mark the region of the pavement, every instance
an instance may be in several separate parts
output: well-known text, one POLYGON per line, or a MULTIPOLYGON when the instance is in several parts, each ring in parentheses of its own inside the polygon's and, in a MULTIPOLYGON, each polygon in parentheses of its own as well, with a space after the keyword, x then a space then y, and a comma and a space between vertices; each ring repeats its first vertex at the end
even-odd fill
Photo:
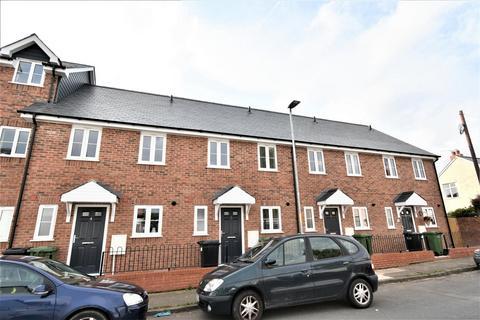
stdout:
MULTIPOLYGON (((435 261, 431 262, 413 264, 403 267, 375 270, 379 278, 379 284, 395 283, 443 276, 475 270, 476 267, 472 257, 461 258, 457 259, 452 259, 445 257, 437 257, 435 261)), ((197 308, 196 303, 196 296, 194 288, 189 290, 183 290, 159 293, 153 293, 149 294, 149 315, 153 316, 157 314, 161 314, 166 316, 170 313, 175 313, 193 310, 197 308)))

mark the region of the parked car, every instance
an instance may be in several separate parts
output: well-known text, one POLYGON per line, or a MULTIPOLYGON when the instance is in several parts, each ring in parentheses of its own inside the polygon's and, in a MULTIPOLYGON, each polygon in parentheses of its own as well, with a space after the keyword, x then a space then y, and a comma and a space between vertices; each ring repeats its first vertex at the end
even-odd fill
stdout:
POLYGON ((148 296, 146 291, 135 285, 107 279, 96 279, 80 272, 60 262, 40 257, 26 256, 5 255, 0 257, 0 319, 33 319, 37 320, 50 319, 59 319, 78 320, 82 319, 97 320, 130 319, 145 319, 148 308, 148 296))
POLYGON ((474 252, 473 258, 475 263, 476 263, 478 269, 479 267, 480 269, 480 249, 476 249, 474 252))
POLYGON ((374 271, 369 254, 361 244, 351 237, 330 235, 297 235, 272 239, 254 246, 242 256, 232 263, 220 266, 203 277, 197 289, 198 304, 205 312, 219 314, 231 314, 235 320, 259 320, 266 309, 312 303, 321 301, 345 298, 356 308, 368 308, 373 300, 373 293, 378 287, 378 278, 374 271))

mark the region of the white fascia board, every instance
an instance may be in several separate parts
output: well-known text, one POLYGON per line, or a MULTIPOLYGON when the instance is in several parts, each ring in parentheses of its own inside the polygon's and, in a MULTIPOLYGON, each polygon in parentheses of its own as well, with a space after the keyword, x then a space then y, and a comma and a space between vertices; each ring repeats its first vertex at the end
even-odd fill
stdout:
POLYGON ((416 193, 414 192, 407 200, 403 202, 398 202, 394 204, 398 207, 411 206, 427 206, 427 202, 420 196, 416 193))
POLYGON ((348 206, 352 206, 354 203, 353 199, 352 199, 339 189, 334 193, 329 197, 329 198, 324 201, 317 202, 317 205, 321 206, 328 205, 337 205, 348 206))
POLYGON ((220 204, 255 204, 255 198, 249 194, 239 187, 235 186, 234 188, 230 189, 230 190, 219 197, 213 202, 215 205, 220 204))
MULTIPOLYGON (((242 141, 246 141, 258 143, 263 143, 281 145, 291 145, 290 141, 277 140, 273 139, 265 139, 249 137, 245 137, 228 134, 204 133, 206 132, 184 130, 180 129, 172 129, 153 127, 146 125, 135 125, 115 123, 106 121, 86 120, 81 120, 56 116, 51 116, 39 115, 35 118, 39 121, 67 124, 73 124, 97 126, 108 128, 114 128, 138 131, 146 131, 177 134, 178 135, 194 136, 242 141)), ((425 156, 410 154, 406 154, 384 151, 378 151, 359 148, 342 147, 330 146, 319 144, 300 143, 296 142, 295 145, 302 147, 308 147, 327 150, 333 150, 348 151, 360 153, 371 154, 390 155, 400 157, 427 159, 432 160, 436 160, 436 157, 430 156, 425 156)), ((30 114, 21 113, 21 118, 30 119, 34 116, 30 114)))
POLYGON ((4 47, 0 51, 0 55, 11 57, 13 56, 13 54, 26 48, 32 45, 32 44, 36 44, 49 56, 50 62, 55 64, 60 65, 59 59, 34 33, 33 35, 13 43, 4 47))
POLYGON ((80 203, 118 203, 118 197, 114 194, 99 185, 95 181, 91 181, 74 189, 61 195, 61 202, 80 203))
POLYGON ((14 66, 14 62, 11 60, 6 59, 2 58, 0 58, 0 65, 5 66, 15 67, 14 66))
POLYGON ((60 69, 56 69, 56 72, 61 75, 66 76, 67 78, 73 73, 90 72, 94 70, 94 68, 92 67, 87 67, 85 68, 72 68, 60 69))

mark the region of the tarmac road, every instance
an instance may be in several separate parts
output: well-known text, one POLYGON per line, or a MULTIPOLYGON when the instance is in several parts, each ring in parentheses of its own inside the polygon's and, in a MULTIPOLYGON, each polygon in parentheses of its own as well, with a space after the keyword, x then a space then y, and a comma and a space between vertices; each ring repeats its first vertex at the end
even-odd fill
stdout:
MULTIPOLYGON (((345 302, 333 302, 271 310, 265 311, 263 319, 267 320, 278 319, 293 319, 297 320, 310 319, 370 319, 480 319, 480 270, 442 277, 408 282, 387 284, 381 285, 379 289, 375 294, 372 306, 368 309, 359 310, 352 308, 345 302)), ((170 316, 158 318, 152 317, 148 319, 178 320, 182 319, 217 320, 230 319, 232 318, 209 315, 197 309, 190 311, 174 313, 170 316)))

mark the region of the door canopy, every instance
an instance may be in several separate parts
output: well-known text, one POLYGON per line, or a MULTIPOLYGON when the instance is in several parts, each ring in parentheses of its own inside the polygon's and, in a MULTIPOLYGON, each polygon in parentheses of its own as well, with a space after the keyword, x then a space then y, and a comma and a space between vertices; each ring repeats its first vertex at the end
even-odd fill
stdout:
POLYGON ((246 211, 246 220, 248 220, 248 215, 252 204, 255 204, 255 198, 238 186, 232 186, 222 190, 216 194, 213 200, 213 204, 215 205, 215 220, 218 220, 218 212, 221 205, 245 205, 246 211))
POLYGON ((110 221, 113 222, 115 215, 115 207, 118 202, 118 195, 113 192, 106 187, 101 184, 93 180, 61 195, 61 202, 66 203, 67 209, 67 214, 66 223, 70 222, 71 212, 72 207, 74 203, 106 203, 111 204, 112 211, 111 209, 110 221))
POLYGON ((393 202, 394 202, 397 207, 412 206, 426 206, 427 204, 426 200, 425 200, 420 196, 416 193, 412 191, 408 191, 410 192, 403 192, 396 196, 396 197, 393 202))
POLYGON ((316 202, 320 209, 320 219, 323 219, 323 213, 327 205, 328 206, 339 206, 341 210, 342 218, 345 219, 345 212, 348 206, 352 206, 354 203, 353 199, 351 198, 338 188, 333 189, 327 189, 321 192, 316 198, 316 202))

